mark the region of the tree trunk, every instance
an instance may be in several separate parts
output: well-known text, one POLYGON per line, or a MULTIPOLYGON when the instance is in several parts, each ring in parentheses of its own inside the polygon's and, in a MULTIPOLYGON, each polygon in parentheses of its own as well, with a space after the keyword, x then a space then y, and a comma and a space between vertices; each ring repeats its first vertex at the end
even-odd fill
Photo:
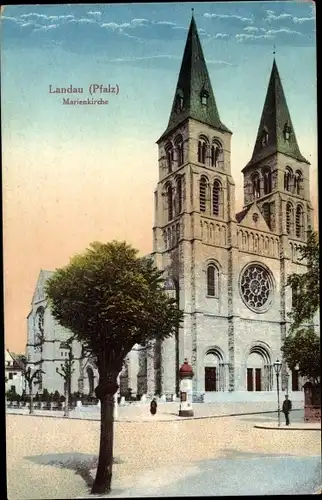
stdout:
POLYGON ((69 417, 69 392, 67 388, 67 391, 65 393, 64 412, 64 416, 66 417, 69 417))
POLYGON ((30 407, 29 414, 33 414, 34 412, 33 404, 33 400, 32 389, 29 391, 30 401, 30 407))
POLYGON ((117 391, 118 387, 117 380, 118 373, 109 373, 102 378, 100 375, 99 384, 95 391, 97 396, 101 402, 101 415, 100 438, 100 443, 98 465, 96 476, 91 493, 94 494, 100 494, 109 493, 111 488, 113 457, 113 438, 114 416, 114 395, 117 391))

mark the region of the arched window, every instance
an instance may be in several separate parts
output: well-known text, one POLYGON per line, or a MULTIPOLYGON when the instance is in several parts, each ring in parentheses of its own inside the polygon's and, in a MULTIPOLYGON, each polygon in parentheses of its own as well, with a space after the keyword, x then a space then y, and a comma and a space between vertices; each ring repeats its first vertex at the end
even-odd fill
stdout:
POLYGON ((303 177, 302 172, 298 170, 299 171, 296 171, 294 178, 294 193, 298 195, 302 195, 302 191, 303 177))
POLYGON ((182 178, 180 175, 177 179, 176 184, 176 214, 180 214, 182 210, 182 178))
POLYGON ((200 182, 200 211, 205 213, 206 209, 207 189, 208 183, 206 177, 201 177, 200 182))
POLYGON ((264 203, 262 208, 263 212, 263 217, 269 228, 271 229, 271 204, 267 202, 268 203, 264 203))
POLYGON ((200 137, 198 144, 198 162, 203 163, 201 164, 206 164, 206 158, 207 154, 208 142, 206 138, 202 136, 203 137, 200 137))
POLYGON ((224 391, 228 389, 228 382, 227 377, 225 371, 225 367, 223 354, 220 348, 216 347, 212 347, 206 351, 205 356, 204 364, 205 378, 205 387, 204 385, 205 392, 211 392, 224 391))
POLYGON ((272 190, 272 179, 271 172, 267 169, 266 168, 263 172, 264 190, 264 194, 269 194, 272 190))
POLYGON ((180 166, 182 165, 184 161, 183 150, 183 139, 181 135, 177 137, 175 141, 177 158, 178 166, 180 166))
POLYGON ((166 153, 167 165, 168 173, 171 173, 173 169, 174 155, 174 153, 172 145, 169 142, 166 147, 166 153))
POLYGON ((207 296, 213 297, 217 297, 218 295, 218 279, 219 275, 217 267, 213 264, 209 264, 207 268, 207 296))
POLYGON ((296 237, 300 238, 301 236, 302 238, 303 230, 303 210, 301 206, 302 205, 297 205, 296 210, 296 237))
POLYGON ((218 142, 214 141, 211 148, 211 166, 214 167, 218 167, 222 161, 223 152, 222 147, 218 142))
POLYGON ((256 174, 252 177, 252 184, 253 198, 255 199, 260 197, 260 181, 259 176, 260 175, 256 174))
POLYGON ((293 230, 294 216, 294 210, 292 205, 289 201, 286 205, 286 230, 288 235, 292 235, 293 230))
POLYGON ((220 201, 221 193, 221 185, 219 181, 217 180, 215 180, 213 186, 213 192, 212 207, 213 215, 219 216, 220 214, 220 205, 221 199, 220 201))
POLYGON ((290 167, 286 167, 284 175, 284 190, 287 191, 291 191, 291 185, 293 174, 292 169, 291 171, 290 167))
POLYGON ((169 184, 166 191, 167 199, 168 217, 168 221, 171 221, 173 218, 173 190, 171 184, 169 184))
POLYGON ((247 391, 255 391, 259 392, 264 391, 268 391, 272 390, 273 382, 273 373, 270 355, 266 346, 261 344, 255 345, 254 344, 250 350, 247 360, 247 372, 246 377, 247 391))

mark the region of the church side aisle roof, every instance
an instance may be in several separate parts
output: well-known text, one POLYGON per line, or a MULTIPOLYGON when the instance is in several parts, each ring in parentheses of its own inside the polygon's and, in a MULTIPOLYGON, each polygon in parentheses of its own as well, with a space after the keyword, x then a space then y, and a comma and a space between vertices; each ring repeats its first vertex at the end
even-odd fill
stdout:
POLYGON ((201 45, 194 17, 192 16, 178 80, 170 117, 168 125, 165 131, 157 142, 161 141, 162 139, 187 118, 191 118, 218 129, 231 133, 231 131, 221 122, 218 111, 201 45), (206 93, 208 97, 208 102, 206 106, 201 103, 201 96, 202 91, 206 93), (178 112, 177 102, 178 96, 183 96, 183 107, 178 112))

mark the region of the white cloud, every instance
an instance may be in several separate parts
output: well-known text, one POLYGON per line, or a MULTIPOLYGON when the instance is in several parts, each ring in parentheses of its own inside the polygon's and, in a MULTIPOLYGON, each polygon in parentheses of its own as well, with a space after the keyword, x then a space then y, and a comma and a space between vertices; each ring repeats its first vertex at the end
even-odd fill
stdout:
POLYGON ((303 17, 301 18, 290 15, 292 14, 284 13, 277 15, 274 14, 274 11, 270 10, 267 10, 267 16, 265 20, 265 21, 269 22, 283 20, 289 19, 290 20, 296 24, 301 24, 305 22, 313 21, 315 20, 315 16, 309 17, 303 17))
POLYGON ((222 19, 236 19, 241 21, 242 22, 248 22, 252 23, 253 21, 253 19, 252 18, 248 18, 232 14, 231 15, 223 14, 212 14, 206 13, 205 12, 204 17, 211 19, 209 18, 222 19))
POLYGON ((229 62, 221 60, 206 60, 206 64, 219 64, 228 65, 232 66, 233 65, 229 62))
POLYGON ((47 18, 49 17, 43 14, 33 13, 29 13, 27 14, 23 14, 20 16, 21 18, 36 17, 45 19, 49 19, 47 18))
POLYGON ((283 19, 293 19, 293 17, 291 14, 283 13, 279 15, 275 15, 274 12, 275 11, 267 10, 267 17, 265 20, 269 22, 272 21, 283 19))
POLYGON ((305 19, 305 17, 301 18, 294 17, 293 20, 294 23, 299 23, 301 24, 308 21, 315 21, 315 17, 309 17, 311 18, 306 17, 305 19))
POLYGON ((258 32, 259 30, 260 29, 254 26, 248 26, 244 28, 244 31, 251 32, 258 32))
POLYGON ((17 18, 9 16, 1 16, 2 19, 6 20, 10 20, 16 22, 18 24, 19 24, 19 20, 17 18))
POLYGON ((273 30, 269 30, 265 33, 270 34, 284 33, 294 35, 294 34, 298 35, 302 35, 303 34, 297 31, 294 31, 287 28, 280 28, 282 29, 273 30))
POLYGON ((244 34, 236 34, 235 38, 236 38, 238 42, 242 42, 246 40, 250 40, 269 39, 274 39, 275 37, 273 34, 267 33, 262 35, 244 34))
POLYGON ((59 18, 59 16, 48 16, 47 19, 50 20, 58 20, 59 18))
POLYGON ((82 18, 78 20, 76 20, 80 23, 96 23, 96 21, 94 19, 82 18))
POLYGON ((217 33, 213 38, 217 39, 221 39, 228 38, 229 35, 224 33, 217 33))
POLYGON ((28 22, 26 23, 20 24, 21 27, 32 26, 34 26, 34 23, 28 22))
MULTIPOLYGON (((102 23, 100 26, 105 28, 109 28, 114 30, 117 29, 122 29, 123 26, 124 28, 124 23, 123 25, 112 22, 108 22, 110 23, 102 23)), ((127 22, 128 26, 130 25, 127 22)))
POLYGON ((74 19, 74 15, 61 15, 60 14, 59 19, 74 19))
POLYGON ((167 21, 160 21, 156 22, 156 24, 163 25, 176 26, 176 23, 171 22, 167 21))
POLYGON ((34 29, 34 31, 46 31, 50 30, 55 29, 60 25, 55 24, 51 24, 53 25, 42 26, 38 28, 34 29))
POLYGON ((95 16, 101 16, 102 14, 101 12, 97 11, 91 11, 87 12, 87 14, 95 16))
POLYGON ((122 58, 112 59, 108 61, 110 62, 131 62, 141 60, 161 59, 179 59, 181 58, 169 55, 156 55, 152 56, 133 57, 127 58, 122 58))

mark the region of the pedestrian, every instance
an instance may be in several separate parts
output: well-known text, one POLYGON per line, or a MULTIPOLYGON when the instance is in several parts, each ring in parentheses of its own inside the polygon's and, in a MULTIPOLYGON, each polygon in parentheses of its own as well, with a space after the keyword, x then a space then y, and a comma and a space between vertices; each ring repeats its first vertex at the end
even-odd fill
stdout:
POLYGON ((154 397, 150 404, 150 413, 153 415, 155 415, 157 410, 157 403, 155 398, 154 397))
POLYGON ((287 427, 290 423, 289 418, 289 414, 292 409, 292 402, 288 399, 288 395, 285 395, 285 399, 283 403, 282 410, 285 416, 286 425, 287 427))

